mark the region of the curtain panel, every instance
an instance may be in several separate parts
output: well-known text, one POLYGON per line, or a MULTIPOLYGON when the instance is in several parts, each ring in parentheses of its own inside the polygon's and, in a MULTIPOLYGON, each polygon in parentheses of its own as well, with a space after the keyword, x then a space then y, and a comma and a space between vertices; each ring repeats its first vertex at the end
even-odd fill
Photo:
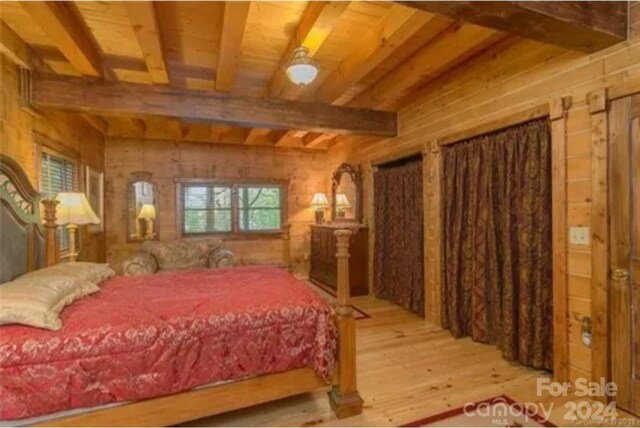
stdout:
POLYGON ((456 336, 469 336, 476 341, 496 344, 506 359, 537 368, 552 369, 552 302, 551 141, 548 119, 530 122, 443 148, 442 212, 443 218, 443 318, 445 326, 456 336))
POLYGON ((374 260, 374 279, 373 288, 375 296, 385 299, 423 316, 424 313, 423 227, 422 159, 414 159, 391 166, 381 167, 374 174, 375 251, 374 260))

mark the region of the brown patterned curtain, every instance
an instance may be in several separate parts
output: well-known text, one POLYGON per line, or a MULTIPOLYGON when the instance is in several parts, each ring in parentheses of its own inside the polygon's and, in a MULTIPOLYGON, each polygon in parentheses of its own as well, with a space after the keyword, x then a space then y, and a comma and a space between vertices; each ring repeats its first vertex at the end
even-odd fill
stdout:
POLYGON ((380 298, 387 299, 416 313, 424 316, 423 224, 422 160, 419 158, 379 167, 374 176, 375 253, 374 264, 374 294, 380 298))
POLYGON ((445 326, 456 336, 468 335, 475 341, 497 344, 506 359, 537 368, 552 369, 552 282, 551 179, 550 134, 548 121, 543 119, 530 122, 443 148, 443 259, 444 265, 443 315, 445 326))

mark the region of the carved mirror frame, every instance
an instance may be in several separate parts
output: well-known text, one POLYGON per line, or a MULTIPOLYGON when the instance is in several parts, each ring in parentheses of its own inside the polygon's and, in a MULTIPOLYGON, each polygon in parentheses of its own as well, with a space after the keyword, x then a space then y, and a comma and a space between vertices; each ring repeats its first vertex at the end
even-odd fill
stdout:
POLYGON ((154 241, 160 240, 159 235, 158 218, 160 214, 158 184, 150 178, 154 174, 144 171, 131 172, 131 177, 127 183, 126 198, 125 202, 126 218, 125 226, 126 236, 126 242, 131 243, 142 243, 149 240, 154 241), (154 205, 156 209, 155 232, 153 239, 140 239, 132 238, 131 222, 129 217, 130 213, 129 210, 130 206, 129 205, 130 189, 136 182, 146 182, 152 185, 154 193, 154 205))
POLYGON ((332 221, 362 223, 363 218, 362 195, 362 173, 360 167, 345 163, 343 163, 335 170, 332 176, 331 209, 331 217, 332 221), (356 196, 354 218, 352 219, 337 219, 336 210, 336 200, 337 190, 344 174, 348 174, 356 187, 356 196))

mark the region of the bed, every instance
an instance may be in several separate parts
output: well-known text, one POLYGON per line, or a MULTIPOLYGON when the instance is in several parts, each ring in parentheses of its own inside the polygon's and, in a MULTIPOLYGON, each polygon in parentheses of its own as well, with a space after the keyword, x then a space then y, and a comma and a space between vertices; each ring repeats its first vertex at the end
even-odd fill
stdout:
MULTIPOLYGON (((343 418, 362 412, 362 401, 357 391, 355 373, 355 327, 348 291, 348 249, 349 231, 337 231, 338 242, 336 252, 339 267, 338 306, 332 309, 319 297, 285 270, 273 267, 250 267, 203 270, 199 269, 133 277, 115 277, 104 282, 99 293, 86 297, 63 310, 63 329, 55 332, 16 325, 0 326, 0 419, 25 421, 27 417, 47 415, 26 423, 53 426, 112 425, 171 425, 306 392, 328 389, 330 403, 338 418, 343 418)), ((9 274, 3 273, 3 282, 23 273, 57 263, 56 247, 55 203, 43 200, 44 216, 39 215, 40 199, 18 163, 4 155, 0 157, 0 217, 2 266, 13 266, 9 274), (12 247, 5 247, 9 237, 12 247)))

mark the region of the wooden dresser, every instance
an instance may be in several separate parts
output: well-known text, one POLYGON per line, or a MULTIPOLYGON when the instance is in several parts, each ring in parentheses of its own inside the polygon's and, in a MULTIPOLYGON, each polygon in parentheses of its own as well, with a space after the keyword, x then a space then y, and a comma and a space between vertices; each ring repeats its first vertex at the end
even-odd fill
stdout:
POLYGON ((351 296, 360 296, 368 294, 368 263, 367 259, 368 249, 368 229, 355 224, 341 224, 327 223, 329 224, 311 225, 311 241, 310 280, 320 286, 335 292, 337 288, 337 282, 336 239, 332 232, 338 229, 350 229, 354 232, 351 237, 349 250, 350 256, 349 260, 350 290, 351 296))

